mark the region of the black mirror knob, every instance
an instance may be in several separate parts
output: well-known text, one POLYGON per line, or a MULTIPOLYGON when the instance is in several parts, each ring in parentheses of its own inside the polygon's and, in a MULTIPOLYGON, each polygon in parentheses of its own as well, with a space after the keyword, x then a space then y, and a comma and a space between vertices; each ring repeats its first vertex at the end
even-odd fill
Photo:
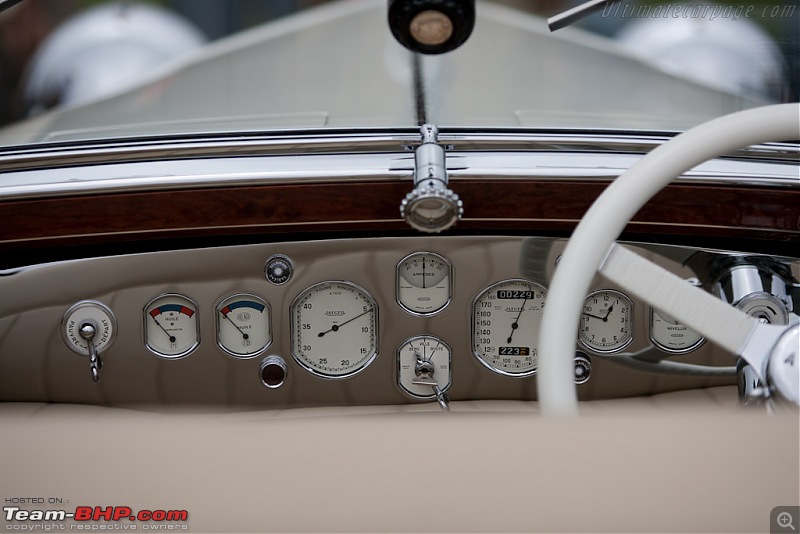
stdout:
POLYGON ((411 51, 426 54, 440 54, 456 49, 468 39, 475 25, 475 9, 474 0, 389 0, 388 15, 389 26, 394 36, 400 43, 411 51))

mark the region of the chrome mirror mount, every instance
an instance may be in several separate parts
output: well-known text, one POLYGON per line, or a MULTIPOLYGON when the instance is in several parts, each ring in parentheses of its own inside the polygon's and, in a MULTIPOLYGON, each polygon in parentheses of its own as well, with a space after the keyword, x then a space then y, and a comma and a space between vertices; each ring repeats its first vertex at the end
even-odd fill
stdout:
POLYGON ((415 151, 414 188, 403 200, 400 207, 401 216, 414 228, 422 232, 437 233, 452 227, 463 215, 463 205, 457 194, 448 188, 448 179, 445 161, 445 150, 438 142, 438 130, 436 126, 429 124, 421 126, 422 143, 415 151))

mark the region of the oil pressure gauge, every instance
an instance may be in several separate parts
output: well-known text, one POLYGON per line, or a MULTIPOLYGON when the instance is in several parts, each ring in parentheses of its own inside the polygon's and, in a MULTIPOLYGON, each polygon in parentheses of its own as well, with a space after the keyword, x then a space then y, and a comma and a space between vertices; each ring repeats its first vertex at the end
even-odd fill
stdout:
POLYGON ((263 299, 255 295, 249 294, 237 294, 228 297, 219 303, 216 309, 217 339, 218 346, 227 353, 238 358, 252 358, 263 352, 272 342, 271 324, 270 317, 271 312, 269 304, 263 299))
POLYGON ((396 271, 396 279, 397 301, 403 308, 411 313, 421 315, 432 315, 444 309, 450 303, 452 290, 452 266, 443 256, 430 252, 418 252, 405 257, 398 265, 396 271))
POLYGON ((175 359, 183 357, 191 353, 200 344, 199 327, 197 317, 197 304, 186 296, 175 294, 166 294, 155 298, 145 306, 144 315, 144 331, 146 347, 157 356, 168 359, 175 359))

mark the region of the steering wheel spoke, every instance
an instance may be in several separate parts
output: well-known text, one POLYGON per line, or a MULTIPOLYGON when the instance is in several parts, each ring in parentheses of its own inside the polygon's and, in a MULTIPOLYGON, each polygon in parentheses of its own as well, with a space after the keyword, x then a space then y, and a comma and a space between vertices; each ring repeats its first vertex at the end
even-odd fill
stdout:
MULTIPOLYGON (((612 245, 631 219, 654 195, 678 176, 710 159, 737 149, 760 143, 800 139, 800 103, 769 106, 744 111, 715 119, 682 133, 649 153, 618 178, 604 191, 587 212, 573 233, 551 282, 540 333, 537 387, 542 414, 577 414, 577 399, 572 373, 575 342, 583 300, 597 269, 601 266, 632 292, 629 284, 639 285, 636 295, 645 300, 659 298, 652 305, 681 320, 688 326, 750 362, 760 375, 769 374, 773 384, 790 393, 784 397, 798 404, 798 353, 776 355, 785 347, 793 350, 800 325, 779 329, 764 325, 735 310, 681 281, 674 289, 669 277, 658 274, 663 284, 657 295, 651 295, 653 275, 639 273, 632 267, 627 266, 625 253, 609 252, 612 245), (772 351, 777 342, 780 350, 772 351)), ((648 273, 652 273, 651 268, 636 263, 648 273)))
POLYGON ((734 354, 740 355, 753 369, 759 378, 765 383, 766 364, 773 348, 787 327, 766 324, 735 308, 635 253, 622 245, 615 243, 598 270, 603 276, 650 305, 688 325, 714 343, 734 354))

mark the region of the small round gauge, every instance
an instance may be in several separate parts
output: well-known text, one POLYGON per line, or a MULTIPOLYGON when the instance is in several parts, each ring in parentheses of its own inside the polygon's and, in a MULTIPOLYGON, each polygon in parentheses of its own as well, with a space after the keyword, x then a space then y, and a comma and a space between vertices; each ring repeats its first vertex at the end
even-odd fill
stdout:
POLYGON ((291 352, 296 361, 310 372, 323 377, 337 379, 352 376, 367 367, 377 355, 378 339, 378 312, 376 303, 367 291, 352 283, 340 281, 328 281, 311 286, 297 296, 291 306, 291 352))
POLYGON ((155 298, 146 305, 144 312, 144 327, 145 343, 148 349, 159 357, 170 359, 177 359, 185 356, 192 352, 199 344, 200 340, 197 313, 198 307, 192 300, 185 296, 177 294, 166 294, 155 298))
POLYGON ((117 331, 117 323, 113 312, 105 305, 96 301, 86 300, 77 303, 68 309, 62 320, 62 338, 66 345, 75 353, 86 356, 90 354, 87 340, 80 335, 80 329, 86 324, 92 325, 96 333, 92 342, 97 353, 102 353, 113 344, 117 331))
POLYGON ((472 321, 472 341, 473 351, 479 362, 497 373, 510 376, 527 376, 535 373, 538 359, 538 337, 547 291, 541 285, 521 279, 512 279, 493 284, 478 295, 473 302, 472 321))
POLYGON ((397 376, 398 384, 403 391, 412 397, 424 399, 436 398, 434 385, 443 393, 449 389, 451 384, 451 349, 446 343, 434 336, 424 335, 410 338, 399 347, 397 353, 398 374, 397 376))
POLYGON ((770 324, 781 325, 787 325, 789 321, 789 317, 786 306, 778 297, 766 292, 755 292, 747 295, 740 300, 736 305, 736 307, 751 316, 765 321, 770 324))
POLYGON ((422 315, 432 315, 444 309, 450 303, 452 288, 452 266, 445 258, 437 254, 429 252, 418 252, 405 257, 397 266, 396 273, 396 281, 397 301, 403 308, 412 313, 422 315))
POLYGON ((689 352, 704 344, 705 338, 670 316, 651 307, 650 330, 650 340, 663 351, 680 354, 689 352))
POLYGON ((633 315, 633 303, 627 296, 618 291, 605 289, 591 293, 584 302, 579 331, 579 341, 587 348, 599 353, 610 353, 619 351, 633 341, 632 319, 633 315))
POLYGON ((272 343, 271 324, 271 310, 269 304, 263 299, 253 294, 236 294, 228 297, 219 303, 216 309, 217 333, 217 343, 222 350, 231 355, 238 358, 249 358, 254 357, 263 352, 272 343))

